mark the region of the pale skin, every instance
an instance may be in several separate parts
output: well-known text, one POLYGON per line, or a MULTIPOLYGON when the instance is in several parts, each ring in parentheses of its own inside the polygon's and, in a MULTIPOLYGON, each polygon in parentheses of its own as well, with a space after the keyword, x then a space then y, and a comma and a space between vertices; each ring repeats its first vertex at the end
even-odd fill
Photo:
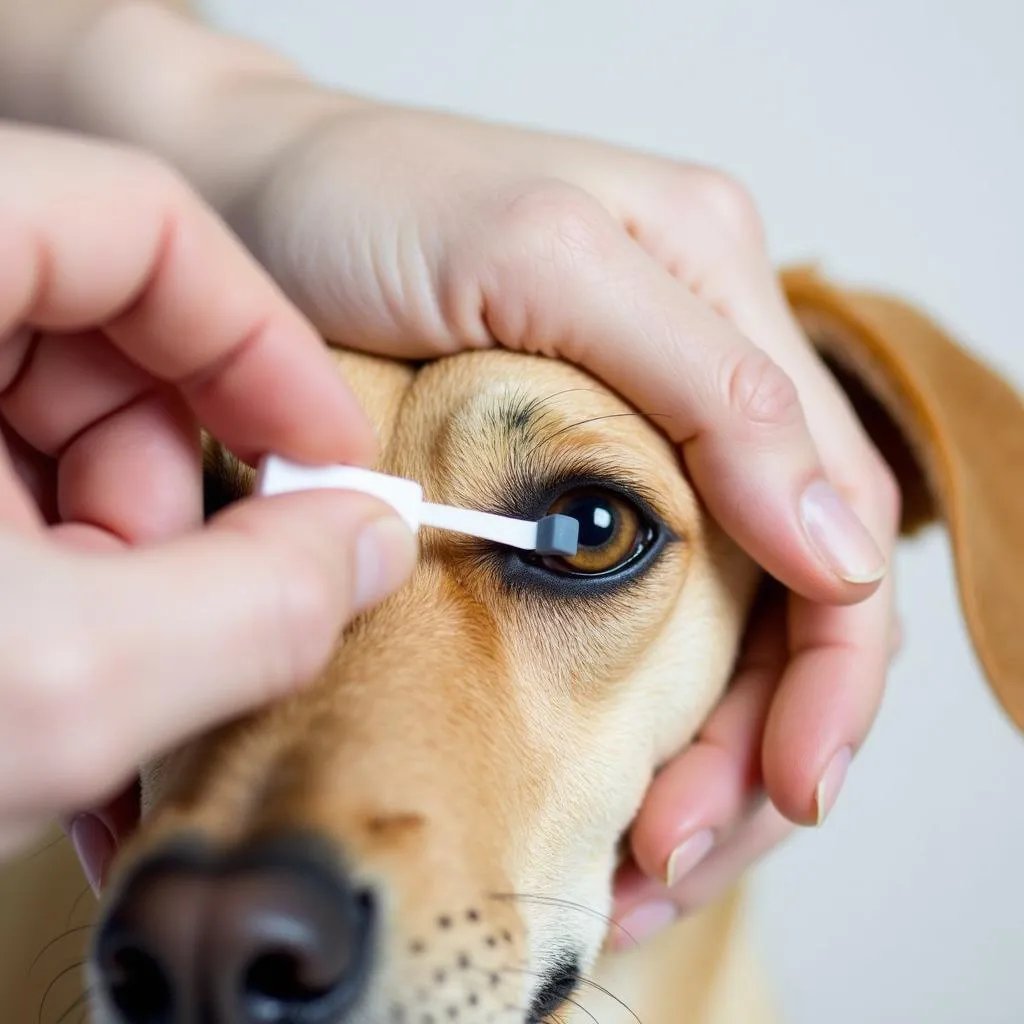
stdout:
MULTIPOLYGON (((634 861, 618 885, 618 915, 638 937, 711 898, 797 825, 823 821, 877 710, 895 638, 889 565, 898 517, 897 488, 838 390, 790 316, 777 285, 753 204, 737 184, 713 171, 592 143, 390 107, 321 89, 272 52, 212 32, 162 5, 111 0, 1 0, 0 112, 143 145, 179 170, 229 223, 322 334, 355 349, 419 357, 496 344, 576 361, 650 414, 677 444, 701 497, 731 535, 790 590, 755 622, 732 689, 694 744, 657 776, 631 834, 634 861)), ((161 417, 136 416, 128 436, 158 456, 124 470, 100 509, 61 493, 62 516, 122 542, 143 538, 155 521, 161 537, 190 532, 170 544, 248 558, 227 524, 198 531, 197 468, 175 417, 183 404, 175 397, 161 417)), ((44 757, 31 761, 33 776, 9 801, 26 820, 93 804, 116 788, 144 754, 266 694, 270 685, 254 667, 251 678, 216 678, 224 692, 182 708, 162 733, 117 749, 117 719, 86 684, 77 700, 109 741, 89 787, 57 800, 44 757)), ((273 447, 296 456, 366 457, 360 416, 325 372, 317 400, 336 407, 322 416, 279 409, 283 434, 239 416, 247 396, 257 415, 261 368, 250 379, 184 399, 245 454, 273 447)), ((296 328, 274 348, 274 359, 288 356, 297 400, 319 364, 305 324, 263 278, 255 276, 249 286, 296 328)), ((319 505, 307 496, 280 512, 249 502, 234 515, 260 520, 252 538, 287 546, 289 531, 274 517, 353 516, 358 504, 319 505)), ((152 376, 191 379, 167 339, 183 335, 156 321, 149 327, 166 348, 115 346, 152 376)), ((191 289, 190 338, 224 289, 183 270, 174 283, 191 289)), ((37 504, 10 483, 10 529, 43 531, 37 504)), ((171 594, 176 580, 155 549, 135 555, 152 589, 171 594)), ((354 605, 351 592, 322 594, 319 621, 338 625, 354 605)), ((55 700, 35 711, 41 724, 77 736, 67 712, 55 700)), ((74 211, 46 226, 78 246, 83 225, 74 211)), ((289 643, 307 644, 302 677, 319 649, 294 621, 289 643)), ((97 238, 113 250, 120 219, 112 206, 97 238)), ((42 417, 45 379, 17 415, 42 417)), ((55 450, 79 431, 65 425, 42 433, 55 450)), ((213 639, 242 656, 244 640, 238 633, 213 639)), ((210 366, 239 339, 233 336, 205 355, 210 366)), ((117 833, 123 801, 100 816, 117 833)), ((390 566, 398 576, 409 549, 396 545, 390 566)), ((111 843, 102 839, 85 859, 110 857, 111 843)), ((189 581, 216 576, 224 569, 198 566, 189 581)), ((45 326, 87 326, 67 314, 45 326)), ((27 320, 16 308, 10 326, 27 320)), ((147 684, 159 693, 159 672, 147 684)))

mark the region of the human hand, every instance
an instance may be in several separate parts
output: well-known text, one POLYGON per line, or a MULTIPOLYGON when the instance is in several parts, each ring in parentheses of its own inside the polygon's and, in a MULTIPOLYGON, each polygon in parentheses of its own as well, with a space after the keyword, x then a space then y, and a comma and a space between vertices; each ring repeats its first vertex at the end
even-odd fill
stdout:
POLYGON ((633 863, 618 879, 616 914, 637 938, 711 898, 798 824, 820 823, 836 800, 850 759, 863 741, 878 708, 890 656, 894 595, 885 571, 897 530, 899 499, 894 479, 795 321, 773 271, 754 204, 738 184, 715 172, 589 142, 480 124, 459 118, 347 103, 290 144, 232 208, 234 223, 257 255, 326 336, 347 346, 395 356, 426 357, 497 344, 574 361, 604 380, 642 410, 657 410, 711 513, 756 560, 790 589, 756 618, 732 688, 695 743, 657 776, 632 832, 633 863))
MULTIPOLYGON (((201 530, 200 422, 244 459, 271 450, 308 462, 365 462, 373 455, 373 433, 315 333, 220 222, 168 169, 137 152, 0 124, 0 431, 0 559, 5 567, 0 609, 0 857, 24 846, 50 818, 110 799, 133 777, 137 765, 193 734, 309 679, 326 658, 343 621, 399 584, 414 560, 414 540, 390 510, 362 496, 315 494, 242 502, 201 530)), ((102 873, 102 849, 85 858, 94 874, 102 873)))
POLYGON ((891 647, 893 593, 885 571, 894 543, 899 501, 896 484, 789 311, 767 253, 756 208, 742 188, 720 173, 598 144, 397 109, 317 88, 270 50, 208 31, 148 4, 123 4, 84 36, 62 73, 65 116, 88 130, 137 141, 173 160, 227 217, 304 311, 334 341, 384 354, 426 356, 496 344, 562 357, 588 368, 643 410, 657 411, 712 514, 757 561, 791 589, 769 618, 756 619, 733 687, 693 747, 658 774, 632 832, 634 861, 617 885, 617 914, 638 937, 677 910, 700 906, 791 828, 820 821, 836 799, 849 758, 863 741, 879 704, 891 647))

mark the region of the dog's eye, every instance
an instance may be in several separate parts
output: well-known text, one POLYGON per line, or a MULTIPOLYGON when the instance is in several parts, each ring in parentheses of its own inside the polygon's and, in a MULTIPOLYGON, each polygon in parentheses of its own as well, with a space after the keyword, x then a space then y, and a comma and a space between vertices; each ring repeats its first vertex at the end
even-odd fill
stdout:
POLYGON ((598 575, 619 570, 644 552, 650 539, 651 531, 640 511, 622 496, 600 488, 584 488, 570 491, 558 498, 550 507, 547 514, 560 514, 572 517, 579 522, 579 544, 577 553, 570 557, 548 557, 543 560, 546 567, 558 572, 579 575, 598 575))

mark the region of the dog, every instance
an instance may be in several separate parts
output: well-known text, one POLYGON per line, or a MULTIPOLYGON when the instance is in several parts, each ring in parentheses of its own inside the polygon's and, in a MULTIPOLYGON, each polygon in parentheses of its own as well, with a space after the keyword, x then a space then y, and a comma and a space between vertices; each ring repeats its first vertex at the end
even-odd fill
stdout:
MULTIPOLYGON (((652 421, 577 368, 544 358, 495 350, 460 354, 418 367, 340 351, 337 362, 381 436, 381 470, 420 480, 430 500, 529 518, 560 511, 581 522, 580 551, 572 558, 540 557, 425 529, 417 571, 403 590, 351 624, 315 684, 272 706, 215 730, 141 770, 143 825, 120 853, 99 909, 83 907, 72 857, 60 841, 0 875, 0 1007, 14 1007, 11 1024, 88 1014, 96 1024, 521 1024, 581 1019, 652 1024, 759 1024, 776 1019, 768 987, 746 942, 742 885, 637 950, 609 953, 611 887, 629 825, 656 770, 694 738, 725 690, 763 574, 706 514, 671 446, 652 421), (83 985, 76 952, 90 950, 83 985)), ((1015 391, 920 312, 892 298, 837 289, 812 270, 797 268, 782 277, 790 303, 902 486, 904 533, 942 517, 951 535, 964 614, 987 678, 1012 721, 1024 728, 1024 581, 1007 567, 1023 558, 1024 405, 1015 391)), ((212 443, 207 449, 208 512, 251 492, 254 474, 212 443)))

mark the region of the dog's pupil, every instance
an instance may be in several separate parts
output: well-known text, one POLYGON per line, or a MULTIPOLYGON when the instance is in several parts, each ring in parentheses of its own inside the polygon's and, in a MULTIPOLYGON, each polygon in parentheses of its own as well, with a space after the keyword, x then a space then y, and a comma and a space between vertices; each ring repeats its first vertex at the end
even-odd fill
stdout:
POLYGON ((561 510, 562 514, 575 518, 580 524, 579 543, 582 548, 600 548, 612 541, 616 535, 618 528, 618 514, 611 502, 595 495, 586 495, 572 500, 561 510))

